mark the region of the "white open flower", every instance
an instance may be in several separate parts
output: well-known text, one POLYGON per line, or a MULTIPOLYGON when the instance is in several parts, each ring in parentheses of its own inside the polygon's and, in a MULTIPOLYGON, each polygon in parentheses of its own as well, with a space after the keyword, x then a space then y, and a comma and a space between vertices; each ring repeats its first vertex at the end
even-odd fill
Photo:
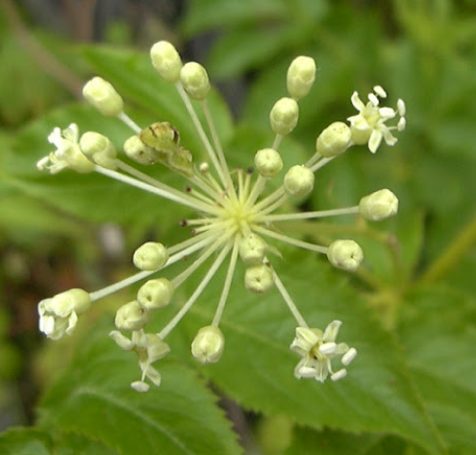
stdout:
MULTIPOLYGON (((319 135, 315 151, 305 163, 283 163, 279 150, 282 139, 295 128, 299 118, 299 101, 310 90, 315 74, 315 63, 308 57, 301 57, 293 63, 287 78, 290 97, 281 97, 270 110, 270 123, 275 135, 273 143, 255 152, 254 161, 257 171, 230 168, 207 101, 209 82, 204 68, 197 64, 184 65, 175 48, 169 43, 162 41, 153 46, 151 53, 152 62, 160 76, 175 86, 207 155, 206 161, 194 163, 194 154, 181 144, 179 131, 165 120, 140 127, 122 111, 113 113, 131 129, 133 135, 124 145, 126 162, 110 145, 107 139, 89 132, 83 141, 84 153, 95 162, 89 161, 78 146, 78 132, 75 124, 62 133, 57 127, 49 139, 58 149, 40 162, 38 167, 54 173, 68 167, 81 173, 90 170, 191 210, 190 217, 179 224, 191 229, 191 235, 177 244, 147 242, 136 250, 133 261, 139 271, 129 277, 90 294, 91 303, 141 281, 147 281, 139 290, 136 300, 120 307, 115 320, 117 329, 131 333, 130 338, 116 330, 110 335, 121 348, 138 353, 142 379, 131 384, 137 391, 147 391, 146 377, 155 385, 160 385, 160 375, 151 364, 170 351, 164 340, 199 299, 220 268, 226 266, 225 277, 212 321, 200 331, 192 345, 192 353, 205 364, 219 361, 224 345, 224 336, 219 328, 239 261, 245 265, 244 287, 250 292, 259 293, 274 292, 281 296, 297 323, 296 339, 290 347, 303 357, 295 371, 296 377, 313 377, 322 382, 330 374, 334 381, 347 375, 345 368, 333 372, 331 359, 340 355, 343 366, 349 365, 357 352, 345 344, 335 342, 340 322, 333 321, 324 332, 309 327, 275 269, 268 253, 280 258, 279 243, 289 245, 328 257, 331 265, 354 272, 364 258, 361 248, 352 240, 340 240, 328 245, 319 245, 285 233, 281 222, 305 220, 309 221, 331 216, 363 213, 369 220, 380 220, 395 209, 381 198, 355 206, 321 211, 295 211, 291 202, 308 196, 313 190, 316 172, 354 145, 367 143, 373 153, 383 139, 391 146, 396 140, 389 130, 404 127, 405 103, 398 101, 399 127, 387 127, 386 122, 398 114, 392 109, 379 107, 379 97, 386 97, 385 92, 377 85, 366 106, 354 93, 351 100, 360 113, 350 118, 351 128, 342 122, 334 122, 319 135), (174 306, 174 292, 193 274, 201 271, 202 277, 194 291, 182 302, 176 313, 157 334, 145 334, 146 326, 164 306, 174 306), (186 186, 173 187, 138 169, 140 165, 162 165, 186 180, 186 186), (287 172, 279 173, 285 165, 287 172)), ((40 328, 51 338, 58 338, 74 328, 79 310, 62 313, 54 297, 40 302, 40 328)), ((93 105, 101 112, 104 106, 93 100, 93 105)), ((110 86, 101 82, 101 88, 110 86)))
POLYGON ((78 316, 87 311, 91 304, 90 295, 85 291, 81 289, 71 289, 53 297, 41 301, 38 306, 39 316, 40 316, 39 325, 40 330, 48 337, 55 340, 60 338, 65 334, 69 335, 73 332, 78 320, 78 316))
POLYGON ((312 378, 320 382, 324 382, 330 373, 332 381, 338 380, 346 376, 346 369, 342 368, 334 372, 332 367, 331 360, 336 357, 341 357, 341 365, 348 366, 357 354, 356 348, 351 348, 345 343, 336 343, 338 332, 342 322, 334 319, 326 328, 324 332, 316 328, 300 327, 296 328, 296 336, 290 347, 294 351, 303 357, 297 365, 294 372, 296 378, 312 378))
POLYGON ((55 127, 53 131, 48 137, 48 141, 56 147, 56 150, 38 161, 37 166, 38 170, 47 170, 52 174, 56 174, 64 169, 69 168, 81 173, 87 173, 94 170, 94 163, 89 160, 82 152, 79 146, 79 132, 77 124, 72 124, 62 132, 59 127, 55 127))
POLYGON ((150 386, 144 381, 147 377, 154 385, 159 386, 161 382, 161 374, 151 365, 157 361, 165 357, 170 351, 169 347, 157 334, 144 333, 143 329, 138 331, 133 331, 130 340, 118 331, 112 331, 109 335, 117 344, 121 348, 127 351, 134 351, 137 355, 140 368, 142 372, 141 380, 130 383, 132 388, 139 392, 147 392, 150 386))
POLYGON ((402 131, 405 127, 405 103, 399 98, 396 111, 389 107, 380 107, 380 102, 379 98, 386 98, 386 93, 381 86, 374 86, 374 93, 370 93, 366 104, 361 100, 357 92, 354 92, 351 98, 353 106, 358 110, 359 114, 349 117, 348 120, 351 124, 352 140, 355 144, 360 145, 368 143, 369 150, 373 153, 377 151, 383 139, 387 145, 394 146, 398 139, 392 134, 392 130, 402 131), (399 119, 396 126, 389 126, 385 123, 394 118, 398 115, 399 119))

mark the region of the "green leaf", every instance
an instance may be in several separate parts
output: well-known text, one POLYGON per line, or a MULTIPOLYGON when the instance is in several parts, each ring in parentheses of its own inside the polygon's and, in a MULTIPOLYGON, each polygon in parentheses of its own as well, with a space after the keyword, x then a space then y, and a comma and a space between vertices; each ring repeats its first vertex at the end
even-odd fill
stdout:
POLYGON ((103 444, 97 441, 90 440, 80 435, 72 433, 63 433, 56 435, 53 440, 51 431, 47 433, 41 430, 29 428, 23 429, 11 429, 6 433, 0 435, 0 452, 3 455, 73 455, 81 453, 83 454, 106 455, 117 455, 117 452, 107 447, 103 444))
POLYGON ((192 35, 215 28, 227 28, 249 23, 270 21, 284 18, 287 11, 286 3, 281 0, 243 0, 239 2, 232 0, 224 0, 217 2, 214 0, 201 0, 203 1, 190 3, 186 18, 182 25, 183 29, 188 35, 192 35))
POLYGON ((0 435, 0 452, 4 455, 50 455, 52 443, 49 435, 45 432, 35 429, 12 429, 7 432, 0 435))
MULTIPOLYGON (((293 444, 285 451, 284 455, 311 455, 315 454, 324 455, 346 455, 350 454, 355 455, 381 455, 402 453, 396 450, 396 444, 391 448, 394 450, 380 451, 375 450, 385 438, 380 435, 373 435, 365 434, 357 435, 329 430, 325 430, 321 432, 314 431, 308 428, 295 428, 293 436, 293 444)), ((387 450, 389 448, 387 443, 387 450)))
POLYGON ((474 348, 476 341, 476 302, 473 296, 468 296, 455 289, 439 286, 432 288, 427 287, 415 290, 407 300, 407 306, 399 332, 400 337, 404 343, 411 371, 429 412, 439 429, 445 441, 454 453, 476 453, 476 442, 474 436, 476 432, 476 384, 474 380, 474 371, 476 371, 476 359, 474 355, 474 348))
POLYGON ((40 427, 80 432, 90 438, 101 440, 126 455, 153 453, 199 455, 210 453, 235 455, 240 453, 235 437, 223 413, 216 404, 216 399, 192 371, 169 360, 159 366, 163 379, 160 389, 153 387, 147 394, 140 394, 131 389, 129 383, 141 376, 135 356, 121 350, 107 336, 107 330, 104 325, 88 335, 90 339, 79 352, 74 362, 54 385, 49 389, 40 406, 40 427))
POLYGON ((257 28, 254 26, 244 27, 232 30, 226 33, 217 43, 212 50, 209 57, 208 62, 211 74, 217 78, 225 79, 238 76, 251 69, 255 69, 263 65, 263 63, 268 61, 274 56, 282 53, 300 39, 303 30, 287 25, 278 25, 268 28, 257 28), (260 43, 259 47, 255 43, 260 43))
MULTIPOLYGON (((299 359, 289 349, 296 325, 276 290, 260 297, 242 293, 240 281, 234 285, 222 326, 228 344, 224 356, 218 364, 203 368, 203 372, 244 407, 270 414, 284 414, 299 423, 318 428, 325 426, 352 431, 378 432, 397 435, 411 440, 433 453, 440 453, 438 436, 425 411, 424 406, 408 374, 405 360, 391 335, 377 325, 372 314, 366 309, 363 301, 328 264, 302 255, 284 255, 283 262, 272 261, 283 282, 311 327, 323 328, 333 319, 343 320, 344 325, 338 339, 356 347, 360 355, 348 368, 349 376, 336 384, 329 381, 323 384, 308 380, 295 380, 292 370, 299 359)), ((214 309, 204 302, 216 303, 223 281, 216 279, 193 312, 194 320, 185 319, 190 340, 199 328, 210 323, 214 309)), ((240 269, 235 273, 239 278, 242 273, 240 269)))

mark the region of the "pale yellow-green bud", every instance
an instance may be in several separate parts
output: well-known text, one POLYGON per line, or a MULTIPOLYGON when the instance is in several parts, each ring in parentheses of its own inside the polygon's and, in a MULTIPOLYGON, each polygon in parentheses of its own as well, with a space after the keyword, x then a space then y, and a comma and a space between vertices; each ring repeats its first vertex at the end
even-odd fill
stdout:
POLYGON ((88 102, 92 105, 102 114, 106 116, 118 116, 123 110, 123 101, 121 97, 110 83, 100 77, 94 77, 83 87, 83 95, 88 102))
POLYGON ((195 62, 189 62, 184 65, 180 73, 180 79, 183 86, 188 95, 193 99, 198 100, 204 100, 207 96, 210 90, 209 78, 206 69, 201 65, 195 62))
POLYGON ((225 344, 225 339, 221 330, 215 326, 207 326, 201 328, 198 332, 192 343, 191 348, 192 355, 200 362, 204 364, 219 362, 223 352, 225 344))
POLYGON ((59 156, 61 161, 67 163, 67 167, 79 173, 88 173, 94 171, 94 165, 84 154, 81 150, 79 144, 70 142, 68 145, 65 140, 64 146, 61 150, 57 152, 57 156, 59 156))
POLYGON ((174 288, 171 282, 165 278, 157 278, 159 279, 148 280, 139 290, 137 296, 137 300, 141 306, 147 310, 156 310, 166 306, 170 303, 174 292, 174 288))
POLYGON ((153 66, 163 79, 169 82, 178 82, 180 78, 180 72, 183 66, 182 61, 175 47, 169 42, 165 41, 161 41, 154 44, 151 49, 150 54, 153 66))
POLYGON ((151 165, 156 162, 154 156, 153 150, 152 150, 147 146, 144 143, 138 135, 134 135, 127 139, 124 144, 123 147, 125 153, 129 158, 138 163, 144 165, 151 165))
POLYGON ((287 88, 290 95, 297 100, 302 98, 308 94, 315 80, 316 66, 314 59, 306 56, 300 56, 295 58, 289 67, 287 74, 287 88))
POLYGON ((157 270, 161 268, 165 265, 167 261, 169 256, 166 248, 163 244, 155 242, 147 242, 140 246, 135 252, 133 256, 133 262, 136 267, 142 270, 148 271, 152 271, 157 270))
POLYGON ((297 102, 291 98, 284 97, 277 101, 274 105, 270 113, 270 122, 272 130, 277 134, 284 136, 290 133, 294 129, 297 124, 299 116, 299 108, 297 102))
POLYGON ((102 167, 114 170, 117 168, 117 153, 115 148, 111 141, 107 137, 96 132, 88 132, 83 134, 80 140, 79 145, 81 150, 87 157, 98 165, 102 167))
POLYGON ((361 247, 353 240, 336 240, 328 247, 327 256, 333 266, 340 269, 353 272, 357 270, 364 257, 361 247))
POLYGON ((398 211, 398 199, 394 193, 387 189, 382 189, 362 198, 359 205, 360 214, 365 218, 372 221, 380 221, 395 215, 398 211))
POLYGON ((275 150, 271 148, 266 148, 257 151, 255 155, 254 161, 256 168, 260 174, 264 177, 271 178, 277 175, 281 170, 283 166, 283 162, 281 157, 279 153, 275 150))
POLYGON ((350 145, 352 136, 350 127, 343 122, 334 122, 322 131, 318 137, 316 143, 316 149, 323 157, 331 157, 339 155, 345 152, 350 145))
POLYGON ((239 253, 242 260, 245 264, 250 265, 254 265, 261 264, 265 256, 267 245, 265 241, 262 238, 255 234, 251 233, 241 240, 239 247, 239 253))
POLYGON ((246 289, 250 291, 255 293, 260 294, 267 292, 274 284, 274 280, 272 272, 269 266, 263 264, 257 265, 247 268, 245 274, 245 285, 246 289))
POLYGON ((116 313, 115 322, 116 327, 120 330, 124 330, 137 331, 142 329, 150 321, 151 313, 142 308, 137 301, 132 301, 120 307, 116 313))
POLYGON ((91 305, 91 301, 89 293, 82 289, 74 288, 58 294, 52 298, 49 304, 50 311, 55 313, 59 317, 68 317, 73 312, 79 315, 87 311, 91 305))
POLYGON ((302 197, 310 193, 314 187, 314 183, 315 177, 313 172, 308 168, 304 166, 299 165, 295 165, 289 169, 285 175, 284 180, 284 185, 286 192, 290 195, 294 197, 302 197))

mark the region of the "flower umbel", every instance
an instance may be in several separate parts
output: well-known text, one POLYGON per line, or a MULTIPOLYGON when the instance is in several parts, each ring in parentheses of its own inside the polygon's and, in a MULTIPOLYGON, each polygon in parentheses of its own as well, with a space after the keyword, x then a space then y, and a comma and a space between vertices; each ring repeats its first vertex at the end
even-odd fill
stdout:
POLYGON ((72 125, 66 130, 55 129, 48 139, 58 149, 38 162, 38 168, 54 174, 67 168, 79 172, 95 172, 189 208, 197 215, 180 223, 192 229, 192 237, 168 247, 156 242, 147 242, 136 250, 132 261, 139 271, 126 279, 89 294, 85 291, 71 290, 39 303, 40 329, 50 338, 57 339, 73 331, 79 314, 84 313, 91 304, 132 284, 145 280, 135 299, 119 308, 115 320, 116 329, 109 334, 122 349, 137 352, 142 378, 130 384, 136 391, 144 392, 149 389, 146 379, 158 386, 162 377, 152 365, 171 350, 164 340, 197 301, 218 270, 228 261, 224 283, 214 316, 208 325, 200 329, 191 346, 193 356, 202 363, 215 363, 221 358, 225 345, 225 336, 219 327, 239 260, 246 266, 244 285, 249 292, 261 294, 277 290, 297 322, 296 336, 290 348, 303 357, 295 370, 295 377, 314 378, 322 383, 329 375, 333 381, 343 378, 347 373, 345 368, 333 371, 330 359, 340 356, 343 366, 349 365, 358 351, 335 341, 342 322, 332 321, 324 331, 309 327, 269 259, 270 253, 279 253, 273 242, 280 242, 327 256, 333 266, 351 272, 356 270, 363 259, 362 249, 354 240, 338 239, 328 245, 317 245, 282 233, 278 224, 284 221, 309 220, 339 215, 359 214, 366 220, 377 221, 396 214, 399 202, 392 192, 385 189, 364 197, 355 206, 330 210, 286 213, 283 209, 290 200, 301 200, 313 191, 315 173, 354 145, 367 143, 373 153, 384 139, 389 146, 397 141, 389 130, 404 128, 404 103, 399 99, 396 110, 379 106, 379 98, 387 97, 382 87, 376 86, 366 106, 354 92, 352 102, 360 114, 349 118, 350 126, 343 122, 333 122, 317 138, 315 152, 306 163, 292 166, 282 176, 283 161, 278 151, 283 137, 292 132, 299 119, 299 102, 309 91, 315 78, 315 62, 309 57, 299 57, 293 61, 287 74, 288 97, 280 98, 271 109, 269 122, 276 139, 269 147, 257 151, 254 160, 256 171, 230 170, 207 103, 210 86, 206 69, 194 62, 183 64, 178 53, 170 43, 161 41, 152 47, 151 57, 154 68, 168 82, 175 85, 207 154, 206 162, 194 162, 195 155, 181 145, 179 131, 168 122, 156 122, 142 129, 124 112, 122 99, 110 83, 96 77, 86 85, 84 92, 87 101, 106 116, 115 116, 132 129, 133 134, 123 145, 125 157, 119 155, 109 139, 96 132, 86 132, 80 139, 77 125, 72 125), (156 313, 172 302, 175 291, 207 262, 211 263, 194 292, 158 334, 145 333, 145 329, 156 313), (127 159, 143 166, 159 164, 180 175, 186 182, 185 192, 153 178, 127 163, 127 159), (179 262, 183 268, 170 279, 156 275, 179 262), (270 192, 268 184, 271 179, 279 179, 282 185, 270 192), (396 116, 401 116, 397 127, 387 127, 386 122, 396 116), (197 114, 196 108, 202 109, 205 127, 197 114), (132 333, 130 337, 124 336, 123 331, 132 333))

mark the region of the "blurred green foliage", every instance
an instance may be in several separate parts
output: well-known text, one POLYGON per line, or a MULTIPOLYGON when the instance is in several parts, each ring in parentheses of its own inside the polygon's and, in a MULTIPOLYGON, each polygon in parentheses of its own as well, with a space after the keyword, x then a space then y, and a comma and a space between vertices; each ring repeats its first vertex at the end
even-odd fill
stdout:
MULTIPOLYGON (((75 336, 73 362, 62 366, 63 376, 48 386, 40 406, 38 430, 13 430, 0 437, 0 453, 65 453, 72 446, 97 453, 145 453, 167 447, 167 454, 239 453, 240 449, 212 393, 205 386, 209 380, 245 408, 267 416, 257 428, 256 443, 265 455, 319 453, 377 455, 386 453, 471 455, 476 452, 476 360, 471 350, 476 340, 476 248, 476 127, 476 5, 475 1, 425 0, 362 1, 300 0, 204 0, 191 2, 173 37, 181 43, 211 43, 204 63, 213 79, 223 85, 240 83, 245 89, 230 100, 240 110, 237 125, 217 92, 210 104, 230 161, 236 166, 251 164, 254 152, 272 141, 267 116, 275 100, 285 94, 285 69, 297 54, 311 55, 318 63, 318 76, 312 92, 301 104, 300 124, 291 138, 283 140, 283 156, 287 167, 312 154, 316 137, 327 124, 353 114, 349 100, 354 89, 365 95, 377 83, 385 88, 391 100, 404 99, 407 106, 407 129, 393 148, 384 147, 373 157, 365 150, 353 150, 320 173, 309 205, 318 208, 352 205, 363 195, 386 186, 399 196, 401 210, 396 218, 374 226, 351 219, 337 224, 300 224, 293 227, 311 240, 328 241, 343 233, 360 241, 366 253, 366 268, 350 280, 309 255, 284 251, 285 261, 275 267, 298 299, 299 308, 313 321, 344 320, 345 336, 360 352, 346 381, 328 385, 296 381, 291 374, 295 359, 287 348, 293 332, 292 322, 273 296, 251 297, 235 285, 223 324, 228 349, 219 365, 197 369, 190 359, 189 342, 198 328, 209 320, 221 285, 219 278, 207 291, 201 304, 172 337, 173 357, 161 367, 165 383, 144 398, 125 389, 137 373, 134 359, 118 350, 104 335, 113 327, 109 317, 75 336)), ((0 250, 5 251, 13 245, 34 257, 48 256, 67 241, 72 251, 73 279, 95 288, 110 279, 102 270, 105 252, 95 246, 97 229, 102 223, 113 222, 123 227, 130 250, 148 235, 179 239, 175 223, 187 214, 155 199, 99 177, 66 173, 51 177, 36 172, 35 162, 50 151, 46 138, 53 127, 77 122, 82 130, 94 129, 109 136, 119 148, 128 133, 118 122, 100 117, 93 109, 74 100, 78 82, 96 73, 111 81, 127 101, 127 110, 141 125, 166 119, 180 129, 183 142, 190 150, 200 150, 199 141, 172 87, 161 81, 150 66, 147 55, 122 46, 79 45, 43 31, 29 30, 30 37, 71 73, 70 86, 49 75, 1 18, 0 129, 0 250)), ((3 364, 0 380, 18 375, 16 351, 1 324, 0 353, 3 364)), ((17 313, 16 298, 7 293, 9 274, 2 273, 0 293, 14 300, 0 314, 17 313)), ((72 285, 64 276, 55 283, 43 283, 36 292, 53 293, 72 285)), ((50 343, 45 350, 55 353, 48 374, 52 374, 64 348, 50 343)), ((172 185, 179 181, 163 169, 153 169, 153 175, 172 185)), ((119 43, 129 36, 118 24, 113 40, 119 43)), ((123 275, 121 259, 113 275, 123 275)))

